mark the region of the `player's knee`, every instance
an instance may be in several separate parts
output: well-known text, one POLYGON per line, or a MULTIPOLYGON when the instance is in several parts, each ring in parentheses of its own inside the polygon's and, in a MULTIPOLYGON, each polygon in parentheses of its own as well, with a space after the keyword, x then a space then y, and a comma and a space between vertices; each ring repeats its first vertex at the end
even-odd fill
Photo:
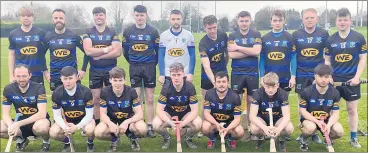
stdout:
POLYGON ((234 131, 235 131, 235 135, 234 136, 233 135, 234 139, 239 139, 243 137, 244 135, 244 131, 242 127, 243 126, 240 126, 236 127, 234 131))
POLYGON ((314 123, 305 123, 307 124, 303 124, 302 133, 305 135, 309 136, 311 135, 316 131, 317 127, 314 123))
POLYGON ((60 137, 61 133, 61 129, 51 128, 50 127, 49 134, 52 139, 58 139, 56 138, 60 137))
POLYGON ((202 126, 201 130, 203 134, 207 136, 210 135, 211 131, 212 131, 211 128, 211 124, 209 122, 205 121, 204 121, 202 125, 202 126))
POLYGON ((140 123, 140 121, 136 123, 135 124, 135 130, 136 128, 135 134, 139 136, 143 136, 146 135, 146 134, 148 130, 148 128, 144 122, 142 120, 140 123))
POLYGON ((291 124, 293 123, 289 123, 285 128, 284 130, 287 135, 291 135, 293 133, 294 129, 293 125, 291 124))
POLYGON ((32 128, 33 128, 33 131, 38 134, 48 134, 50 129, 50 122, 46 119, 43 119, 36 121, 32 128))
POLYGON ((262 134, 262 132, 261 128, 260 128, 256 125, 252 123, 250 125, 250 130, 253 135, 258 135, 262 134))
POLYGON ((154 117, 154 118, 152 122, 152 124, 154 131, 156 131, 160 130, 161 124, 163 123, 159 117, 158 116, 154 117))
POLYGON ((96 137, 100 139, 104 137, 104 134, 106 130, 106 128, 102 128, 101 126, 97 126, 94 131, 95 138, 96 137))
POLYGON ((344 130, 341 124, 340 123, 336 123, 333 127, 332 125, 331 131, 333 135, 334 133, 334 136, 332 136, 336 139, 339 138, 343 136, 344 130))
POLYGON ((197 131, 201 130, 202 123, 202 119, 198 116, 194 119, 193 124, 196 131, 197 131))
POLYGON ((6 125, 3 121, 2 119, 0 122, 1 127, 0 125, 0 133, 7 133, 7 131, 8 127, 6 125))
POLYGON ((8 138, 9 136, 7 132, 6 133, 4 132, 0 132, 0 138, 8 138))
POLYGON ((351 108, 347 108, 348 115, 351 116, 355 116, 356 115, 357 117, 358 112, 357 114, 357 109, 351 108))
POLYGON ((89 126, 91 127, 86 127, 84 131, 84 132, 87 137, 91 137, 94 136, 94 127, 89 126))

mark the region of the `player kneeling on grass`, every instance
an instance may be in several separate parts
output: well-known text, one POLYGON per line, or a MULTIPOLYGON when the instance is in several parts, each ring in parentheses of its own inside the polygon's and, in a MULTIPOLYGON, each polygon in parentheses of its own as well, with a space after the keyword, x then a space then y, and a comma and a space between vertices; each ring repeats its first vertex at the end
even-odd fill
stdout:
POLYGON ((184 79, 185 74, 184 71, 184 67, 181 63, 175 62, 169 67, 170 75, 171 82, 164 84, 160 94, 157 106, 157 116, 154 118, 153 123, 154 130, 161 135, 164 139, 164 143, 161 149, 167 149, 170 145, 170 135, 167 129, 168 127, 184 129, 185 131, 184 133, 185 141, 189 148, 196 149, 197 147, 192 141, 193 136, 200 131, 201 127, 202 120, 198 115, 198 100, 196 96, 196 90, 194 85, 184 79), (178 122, 171 121, 173 116, 178 116, 178 122))
POLYGON ((253 94, 253 99, 252 104, 250 108, 250 116, 251 126, 250 124, 251 133, 259 138, 257 145, 257 148, 261 148, 264 141, 264 137, 279 137, 278 141, 279 143, 279 151, 284 152, 286 151, 285 141, 285 137, 289 137, 289 136, 293 131, 293 126, 290 120, 290 109, 288 99, 288 92, 284 90, 279 87, 279 78, 277 74, 273 72, 269 72, 269 73, 265 75, 261 81, 263 81, 263 86, 255 91, 253 94), (270 125, 270 121, 269 114, 267 110, 265 109, 271 108, 273 113, 273 124, 275 125, 270 125))
POLYGON ((244 134, 244 129, 240 124, 241 116, 241 101, 239 96, 236 92, 229 88, 228 89, 229 78, 226 72, 218 72, 215 76, 215 88, 211 89, 207 91, 205 96, 204 111, 204 120, 202 126, 202 133, 209 138, 208 144, 207 148, 214 148, 215 141, 217 134, 215 133, 223 132, 223 133, 228 141, 226 141, 227 145, 230 149, 236 149, 236 140, 242 138, 244 134), (221 122, 225 123, 224 127, 221 126, 221 122))
POLYGON ((61 69, 61 80, 64 86, 60 86, 55 89, 52 95, 53 107, 53 113, 55 122, 52 126, 50 130, 50 137, 53 139, 64 142, 65 144, 63 152, 68 152, 71 150, 70 145, 69 138, 78 130, 82 129, 84 135, 88 137, 87 144, 87 152, 93 152, 95 148, 93 143, 95 123, 93 119, 93 111, 92 94, 89 88, 77 83, 78 78, 77 74, 78 74, 77 70, 73 67, 67 66, 61 69))
POLYGON ((49 117, 46 106, 47 98, 46 99, 45 89, 43 85, 30 80, 31 74, 27 65, 20 64, 15 66, 14 72, 14 76, 15 82, 10 84, 5 87, 3 92, 2 111, 2 117, 0 129, 0 138, 9 138, 10 135, 16 137, 16 152, 23 151, 29 142, 27 138, 29 136, 37 136, 43 137, 42 152, 47 152, 50 146, 49 135, 50 124, 49 117), (13 122, 11 118, 11 113, 10 113, 12 103, 15 108, 15 112, 23 114, 18 120, 17 122, 13 122))
POLYGON ((121 68, 115 67, 109 71, 110 78, 109 80, 111 85, 106 87, 102 89, 100 107, 100 114, 101 122, 97 126, 95 130, 95 135, 98 139, 107 140, 111 140, 111 144, 108 152, 115 151, 119 142, 119 134, 126 134, 129 139, 130 137, 131 144, 131 148, 135 151, 139 151, 140 147, 137 140, 137 136, 144 136, 147 131, 147 126, 143 120, 143 116, 144 116, 140 101, 136 92, 132 87, 125 85, 125 80, 126 72, 121 68))
POLYGON ((300 112, 302 116, 301 120, 302 126, 301 124, 302 137, 300 149, 302 151, 308 151, 307 139, 314 134, 316 130, 320 130, 322 132, 328 132, 330 139, 336 139, 342 137, 343 133, 343 129, 342 125, 338 122, 339 118, 339 106, 340 96, 339 91, 330 84, 330 80, 332 79, 332 67, 324 64, 320 64, 314 69, 315 73, 315 83, 302 90, 301 96, 302 100, 300 102, 300 112), (326 118, 324 121, 320 120, 322 116, 326 118))

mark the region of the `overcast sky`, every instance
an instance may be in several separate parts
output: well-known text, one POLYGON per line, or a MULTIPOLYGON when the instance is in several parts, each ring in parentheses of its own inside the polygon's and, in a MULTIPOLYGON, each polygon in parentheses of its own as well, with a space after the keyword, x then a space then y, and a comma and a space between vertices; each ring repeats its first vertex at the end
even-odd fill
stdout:
MULTIPOLYGON (((249 11, 254 18, 256 12, 260 9, 265 6, 273 6, 278 7, 284 9, 289 9, 293 8, 299 11, 305 8, 312 7, 318 10, 325 10, 326 1, 216 1, 216 13, 219 18, 226 15, 230 18, 232 18, 239 12, 243 10, 249 11)), ((34 1, 34 3, 43 3, 47 5, 53 9, 57 8, 58 4, 66 3, 83 5, 89 13, 92 12, 92 9, 97 6, 101 6, 107 8, 110 1, 34 1)), ((354 16, 356 13, 357 1, 328 1, 327 4, 328 9, 338 9, 342 7, 347 7, 351 12, 354 16)), ((202 14, 205 15, 215 14, 215 1, 192 1, 195 5, 199 4, 202 14)), ((143 1, 144 5, 151 8, 153 14, 149 14, 150 18, 156 20, 160 19, 161 9, 160 11, 161 1, 143 1)), ((142 1, 124 1, 128 6, 130 14, 128 15, 127 22, 131 22, 133 19, 131 13, 134 6, 142 3, 142 1)), ((1 9, 3 10, 7 7, 12 7, 6 4, 10 2, 1 1, 1 9)), ((163 10, 166 4, 172 2, 180 4, 180 1, 163 1, 162 4, 163 10)), ((363 1, 364 13, 367 9, 367 1, 363 1)), ((359 0, 359 13, 363 3, 359 0)), ((107 9, 107 15, 110 11, 107 9)), ((30 1, 26 2, 29 3, 30 1)))

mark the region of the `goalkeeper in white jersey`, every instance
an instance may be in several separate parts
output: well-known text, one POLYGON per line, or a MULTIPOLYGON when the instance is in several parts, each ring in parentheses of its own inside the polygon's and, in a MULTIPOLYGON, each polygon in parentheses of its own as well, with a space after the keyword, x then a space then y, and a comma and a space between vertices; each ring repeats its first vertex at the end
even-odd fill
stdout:
POLYGON ((160 39, 158 55, 160 75, 159 79, 159 83, 163 84, 169 82, 170 78, 169 67, 172 63, 177 62, 181 63, 184 67, 185 75, 186 80, 192 83, 196 59, 195 54, 194 37, 191 32, 181 27, 182 22, 183 20, 181 11, 177 10, 171 10, 169 21, 171 25, 171 28, 165 31, 160 35, 160 39))

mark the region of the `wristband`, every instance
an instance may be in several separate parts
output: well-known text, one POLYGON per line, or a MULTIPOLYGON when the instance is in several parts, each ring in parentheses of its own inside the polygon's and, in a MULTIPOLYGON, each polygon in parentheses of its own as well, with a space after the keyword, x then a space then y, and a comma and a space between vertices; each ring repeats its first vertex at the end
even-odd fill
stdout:
POLYGON ((103 52, 106 53, 110 52, 109 51, 108 48, 103 48, 103 52))

